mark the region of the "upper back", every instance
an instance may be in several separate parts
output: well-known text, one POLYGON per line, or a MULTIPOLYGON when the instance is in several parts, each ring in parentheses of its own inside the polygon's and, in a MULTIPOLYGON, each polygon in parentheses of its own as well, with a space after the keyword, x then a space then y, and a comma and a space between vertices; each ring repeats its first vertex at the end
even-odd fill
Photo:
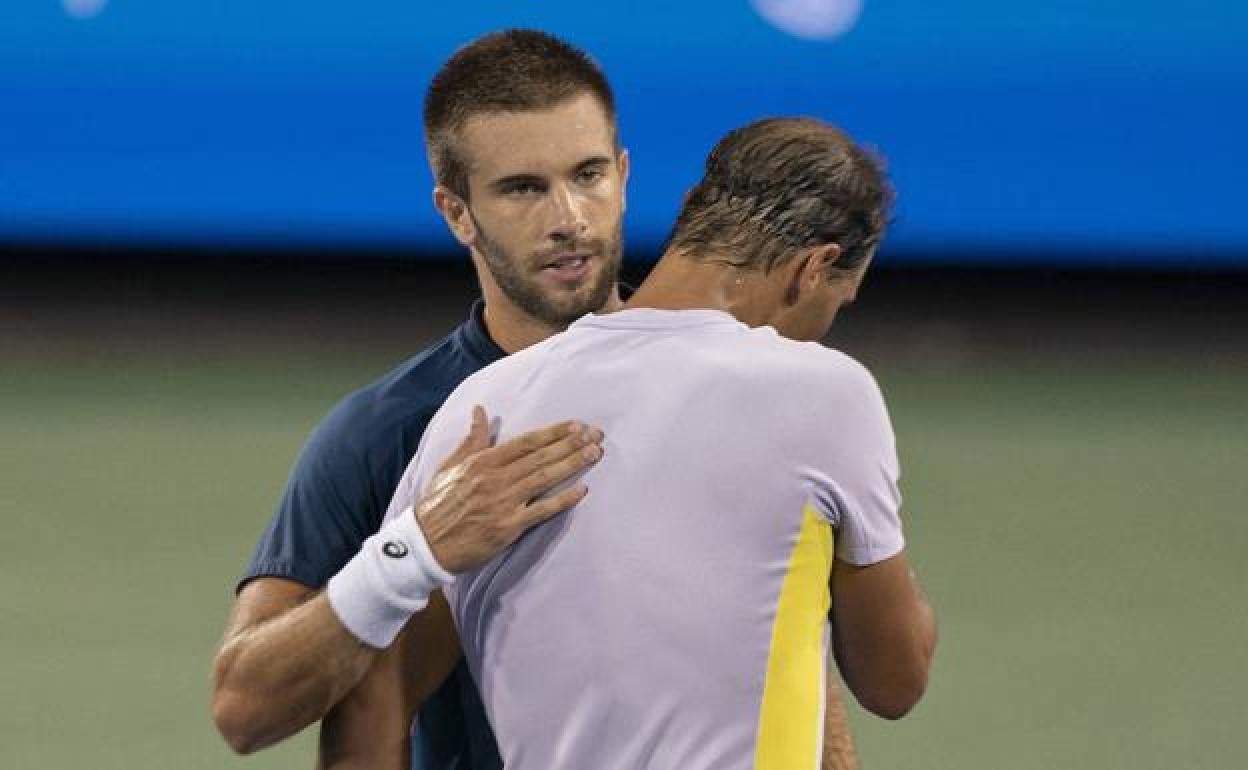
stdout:
POLYGON ((830 524, 837 524, 854 494, 855 457, 892 452, 890 431, 870 375, 850 358, 820 346, 783 340, 770 329, 750 329, 719 311, 628 310, 580 320, 567 331, 477 373, 457 390, 432 422, 411 474, 418 490, 459 441, 475 403, 497 418, 500 441, 554 421, 576 418, 604 429, 605 458, 584 477, 591 493, 571 511, 531 530, 498 558, 462 576, 447 590, 469 664, 473 667, 508 767, 579 767, 608 747, 623 767, 727 767, 752 754, 781 596, 799 560, 813 601, 800 607, 806 644, 821 645, 831 553, 830 524), (811 559, 798 558, 802 538, 811 540, 811 559), (698 736, 710 731, 719 737, 708 744, 698 736))

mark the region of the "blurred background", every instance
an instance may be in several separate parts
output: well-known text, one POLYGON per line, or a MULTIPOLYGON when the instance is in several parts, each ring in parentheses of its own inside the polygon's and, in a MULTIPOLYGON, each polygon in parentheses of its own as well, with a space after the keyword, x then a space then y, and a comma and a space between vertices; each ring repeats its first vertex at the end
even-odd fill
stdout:
POLYGON ((432 210, 420 128, 421 96, 432 72, 458 45, 493 28, 536 25, 589 49, 617 88, 622 136, 634 159, 626 230, 629 281, 643 279, 708 148, 725 130, 766 114, 811 114, 839 124, 886 156, 899 194, 898 218, 862 293, 827 340, 871 366, 890 401, 902 456, 911 554, 941 618, 941 642, 927 699, 900 724, 853 713, 865 768, 1234 768, 1243 766, 1248 627, 1248 259, 1248 6, 1228 0, 1016 3, 842 0, 478 3, 445 9, 384 0, 357 9, 315 0, 244 3, 8 0, 0 17, 0 639, 0 768, 300 768, 312 764, 310 735, 240 760, 217 738, 208 713, 208 672, 236 582, 306 434, 341 395, 372 380, 460 322, 477 290, 465 260, 432 210))

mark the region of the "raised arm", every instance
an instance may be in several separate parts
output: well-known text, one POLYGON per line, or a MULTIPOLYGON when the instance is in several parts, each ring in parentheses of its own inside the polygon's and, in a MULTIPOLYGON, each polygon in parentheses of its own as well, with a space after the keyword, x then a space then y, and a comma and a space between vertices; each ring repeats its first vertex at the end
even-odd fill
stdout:
MULTIPOLYGON (((239 596, 214 666, 213 717, 222 735, 236 752, 249 753, 276 743, 323 717, 359 683, 387 643, 369 647, 347 628, 325 594, 293 581, 261 577, 248 583, 239 596)), ((491 449, 485 413, 477 411, 468 437, 444 464, 432 492, 416 504, 417 518, 434 556, 453 570, 465 569, 466 560, 486 559, 501 550, 530 525, 575 503, 582 491, 571 488, 531 506, 529 501, 583 471, 600 457, 601 434, 563 423, 528 433, 491 449)))
POLYGON ((890 719, 900 719, 917 704, 926 689, 928 673, 936 641, 936 628, 934 612, 921 591, 904 552, 888 559, 862 568, 838 560, 834 562, 832 581, 832 637, 836 660, 848 686, 863 707, 876 715, 890 719))

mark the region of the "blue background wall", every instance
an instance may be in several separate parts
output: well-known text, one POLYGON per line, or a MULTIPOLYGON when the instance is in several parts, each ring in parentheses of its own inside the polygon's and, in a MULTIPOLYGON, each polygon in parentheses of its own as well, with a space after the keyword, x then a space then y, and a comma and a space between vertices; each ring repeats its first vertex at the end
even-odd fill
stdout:
POLYGON ((764 114, 812 114, 834 121, 885 153, 900 193, 899 218, 884 257, 901 263, 927 260, 1248 266, 1248 45, 1248 3, 1078 0, 1002 4, 983 0, 866 2, 857 16, 852 0, 795 0, 809 15, 848 13, 843 35, 821 39, 802 38, 769 22, 760 6, 786 6, 785 0, 648 2, 479 2, 445 5, 379 0, 360 6, 314 0, 250 3, 8 0, 0 25, 0 241, 340 249, 383 248, 433 254, 455 250, 431 206, 420 129, 420 100, 431 73, 459 44, 484 31, 513 25, 540 26, 586 47, 602 61, 619 93, 623 137, 635 159, 627 234, 634 249, 652 250, 662 241, 684 189, 697 178, 704 153, 725 130, 764 114))

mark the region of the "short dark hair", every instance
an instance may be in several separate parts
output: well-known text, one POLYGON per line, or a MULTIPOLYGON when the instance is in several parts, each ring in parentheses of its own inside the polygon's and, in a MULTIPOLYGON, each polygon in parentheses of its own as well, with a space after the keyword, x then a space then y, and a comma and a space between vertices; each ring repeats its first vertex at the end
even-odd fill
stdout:
POLYGON ((468 197, 468 164, 454 136, 469 118, 483 113, 527 111, 552 107, 587 91, 597 98, 612 124, 614 143, 615 103, 611 89, 600 67, 587 53, 547 33, 528 29, 509 29, 482 36, 456 51, 435 75, 427 91, 424 104, 424 130, 429 161, 436 181, 464 199, 468 197))
POLYGON ((880 160, 856 144, 839 129, 813 118, 769 118, 735 129, 719 141, 706 160, 703 179, 688 193, 667 245, 692 257, 726 256, 735 264, 768 272, 804 248, 836 242, 843 250, 834 267, 842 271, 856 268, 870 257, 884 235, 894 197, 880 160))

